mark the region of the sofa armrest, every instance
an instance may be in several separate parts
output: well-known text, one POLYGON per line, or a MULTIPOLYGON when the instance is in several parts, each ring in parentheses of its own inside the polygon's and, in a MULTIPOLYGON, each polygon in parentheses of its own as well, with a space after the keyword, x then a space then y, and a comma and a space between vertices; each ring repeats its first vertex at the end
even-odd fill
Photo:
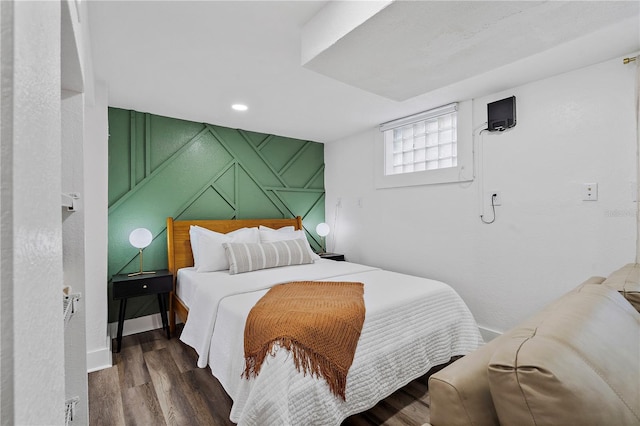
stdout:
MULTIPOLYGON (((479 426, 499 424, 498 418, 491 394, 487 369, 490 361, 495 351, 509 340, 516 329, 512 329, 489 342, 470 354, 463 357, 431 376, 429 380, 429 386, 431 417, 430 421, 433 426, 456 425, 470 425, 479 426)), ((546 316, 548 311, 555 309, 571 294, 581 290, 584 286, 600 284, 604 281, 605 277, 592 277, 587 280, 522 323, 519 327, 536 324, 546 316)))
POLYGON ((531 425, 550 424, 608 424, 623 425, 640 424, 640 314, 617 292, 604 285, 584 286, 568 296, 557 309, 549 311, 539 323, 518 328, 494 353, 489 364, 488 374, 492 398, 501 424, 531 425))

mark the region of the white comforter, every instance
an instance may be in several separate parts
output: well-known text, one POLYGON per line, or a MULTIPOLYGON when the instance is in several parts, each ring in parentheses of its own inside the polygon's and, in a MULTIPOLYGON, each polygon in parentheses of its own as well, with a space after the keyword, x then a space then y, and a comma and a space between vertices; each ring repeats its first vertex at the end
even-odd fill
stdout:
POLYGON ((227 272, 197 273, 189 269, 178 272, 179 283, 189 281, 189 317, 181 336, 182 341, 195 348, 199 356, 198 364, 201 368, 208 364, 234 402, 230 419, 241 425, 339 425, 342 420, 352 414, 366 410, 399 388, 455 355, 463 355, 477 348, 482 342, 477 325, 467 307, 454 290, 440 282, 351 263, 322 260, 313 264, 263 270, 230 276, 227 272), (333 395, 324 380, 301 374, 295 368, 287 351, 282 349, 266 360, 258 377, 249 380, 240 378, 244 367, 243 333, 245 321, 250 309, 272 285, 295 280, 357 281, 365 284, 366 317, 354 360, 347 377, 346 402, 333 395))

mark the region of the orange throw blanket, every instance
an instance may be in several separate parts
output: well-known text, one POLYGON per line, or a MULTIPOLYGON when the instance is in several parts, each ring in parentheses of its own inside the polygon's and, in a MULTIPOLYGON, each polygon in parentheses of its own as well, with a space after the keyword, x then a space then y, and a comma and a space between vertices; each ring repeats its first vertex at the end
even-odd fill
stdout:
POLYGON ((243 375, 248 378, 257 376, 267 355, 275 355, 276 345, 289 350, 293 355, 293 360, 298 371, 324 377, 333 393, 345 400, 346 377, 354 357, 365 316, 364 287, 362 283, 348 282, 322 282, 307 281, 282 284, 272 287, 256 304, 249 313, 245 326, 244 342, 245 360, 245 370, 243 375))

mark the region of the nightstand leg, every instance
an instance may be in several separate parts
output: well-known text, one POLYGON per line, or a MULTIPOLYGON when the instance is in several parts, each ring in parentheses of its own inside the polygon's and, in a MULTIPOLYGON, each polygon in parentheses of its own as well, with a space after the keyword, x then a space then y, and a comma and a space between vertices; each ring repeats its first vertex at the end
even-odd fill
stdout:
POLYGON ((167 338, 170 339, 170 330, 167 319, 167 311, 164 299, 164 294, 160 293, 158 293, 158 297, 159 307, 162 321, 163 329, 164 330, 166 330, 167 334, 167 338))
POLYGON ((124 298, 120 300, 119 317, 117 333, 117 348, 116 352, 118 352, 119 353, 121 349, 121 345, 123 329, 124 318, 126 309, 126 304, 127 300, 128 299, 124 298))

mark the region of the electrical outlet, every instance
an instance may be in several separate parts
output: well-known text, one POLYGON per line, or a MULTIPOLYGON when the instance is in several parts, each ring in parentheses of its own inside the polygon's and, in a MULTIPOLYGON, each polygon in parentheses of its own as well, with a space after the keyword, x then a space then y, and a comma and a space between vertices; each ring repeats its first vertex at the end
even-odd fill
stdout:
POLYGON ((598 199, 598 184, 596 183, 584 183, 583 186, 583 200, 586 201, 597 201, 598 199))
POLYGON ((501 206, 502 202, 502 198, 501 193, 500 191, 491 191, 487 193, 487 194, 489 205, 489 206, 493 205, 494 206, 501 206))
POLYGON ((341 197, 337 197, 336 203, 336 207, 341 207, 342 199, 341 197))

